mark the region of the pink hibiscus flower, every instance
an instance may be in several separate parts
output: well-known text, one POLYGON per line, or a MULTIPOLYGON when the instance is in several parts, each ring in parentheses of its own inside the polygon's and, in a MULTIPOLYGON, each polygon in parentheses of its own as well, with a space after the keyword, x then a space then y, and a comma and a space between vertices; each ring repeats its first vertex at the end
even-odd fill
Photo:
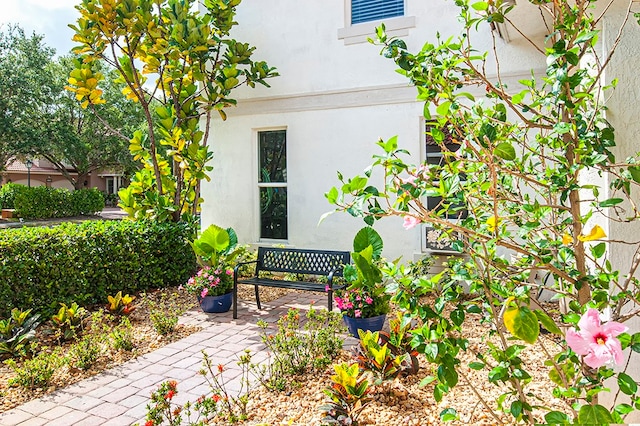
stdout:
POLYGON ((414 228, 414 227, 420 223, 419 219, 412 216, 404 216, 404 218, 403 227, 407 230, 414 228))
POLYGON ((599 312, 595 309, 589 308, 581 318, 578 323, 580 331, 573 329, 569 329, 566 334, 566 340, 568 345, 576 354, 584 356, 584 362, 589 366, 593 368, 598 368, 612 360, 617 364, 623 363, 623 355, 620 341, 616 337, 620 334, 628 330, 628 327, 620 323, 612 321, 602 324, 599 317, 599 312))

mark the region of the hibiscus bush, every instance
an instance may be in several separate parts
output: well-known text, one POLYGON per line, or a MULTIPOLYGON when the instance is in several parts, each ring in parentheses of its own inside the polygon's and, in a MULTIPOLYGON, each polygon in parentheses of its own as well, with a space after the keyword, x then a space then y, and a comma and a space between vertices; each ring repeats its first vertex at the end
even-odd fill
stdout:
MULTIPOLYGON (((414 84, 424 105, 427 139, 442 150, 442 161, 415 163, 396 137, 377 142, 381 150, 362 175, 351 178, 339 174, 341 184, 325 194, 330 203, 372 225, 385 216, 402 217, 405 230, 426 222, 453 240, 452 249, 462 254, 448 259, 439 275, 416 277, 399 263, 385 271, 396 279, 387 289, 396 292, 395 302, 413 316, 420 326, 413 331, 412 345, 434 364, 434 397, 438 402, 455 385, 469 386, 480 404, 493 414, 495 423, 605 424, 622 423, 630 412, 640 408, 637 377, 632 377, 626 351, 640 352, 640 333, 624 323, 638 316, 640 288, 635 272, 640 264, 640 255, 623 263, 609 255, 620 247, 638 254, 640 247, 632 231, 613 239, 607 236, 607 221, 635 222, 640 215, 632 196, 640 184, 640 157, 616 158, 614 130, 604 115, 603 94, 612 87, 602 77, 616 46, 604 54, 596 49, 601 19, 587 2, 535 2, 549 29, 543 50, 522 32, 522 44, 529 40, 547 67, 545 72, 506 86, 501 73, 472 44, 477 32, 508 21, 513 3, 457 0, 464 32, 458 36, 435 37, 418 52, 411 52, 403 40, 388 37, 383 24, 375 31, 384 56, 395 61, 401 73, 414 84), (548 387, 559 401, 553 408, 540 405, 540 388, 532 387, 532 367, 520 355, 528 350, 547 355, 548 387), (471 342, 464 332, 465 322, 473 315, 491 324, 481 346, 471 342), (488 397, 477 381, 478 374, 502 392, 498 398, 488 397), (537 297, 545 290, 557 305, 538 304, 537 297), (424 295, 433 295, 434 305, 424 306, 424 295), (465 351, 475 359, 470 363, 461 361, 465 351), (476 86, 482 86, 482 95, 474 95, 476 86), (374 176, 385 176, 379 183, 374 176)), ((461 419, 454 406, 442 411, 442 419, 461 419)), ((501 42, 494 38, 494 53, 499 51, 501 42)))

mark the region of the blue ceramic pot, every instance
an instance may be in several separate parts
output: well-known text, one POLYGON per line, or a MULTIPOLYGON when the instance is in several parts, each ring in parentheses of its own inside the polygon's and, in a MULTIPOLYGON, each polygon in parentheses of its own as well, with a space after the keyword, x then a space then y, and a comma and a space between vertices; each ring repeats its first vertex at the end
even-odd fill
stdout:
POLYGON ((206 313, 221 313, 229 311, 232 304, 233 297, 233 293, 232 292, 219 296, 206 296, 203 298, 198 295, 198 301, 202 309, 206 313))
POLYGON ((343 314, 343 320, 347 327, 350 334, 355 337, 359 338, 358 330, 369 331, 373 332, 382 330, 386 319, 386 314, 368 318, 360 318, 350 317, 343 314))

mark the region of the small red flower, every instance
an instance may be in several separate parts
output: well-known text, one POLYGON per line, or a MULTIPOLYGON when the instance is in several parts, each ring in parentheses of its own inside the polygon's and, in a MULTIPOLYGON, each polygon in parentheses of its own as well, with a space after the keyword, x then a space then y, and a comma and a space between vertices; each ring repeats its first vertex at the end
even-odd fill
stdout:
POLYGON ((213 396, 212 394, 212 398, 216 403, 220 401, 221 398, 220 397, 218 394, 214 394, 213 396))
POLYGON ((145 424, 145 426, 154 426, 154 424, 153 420, 148 420, 145 424))
POLYGON ((172 380, 168 382, 170 389, 175 390, 177 387, 177 381, 173 380, 172 380))
POLYGON ((175 394, 176 392, 173 390, 169 390, 165 396, 166 401, 167 400, 171 400, 175 394))
POLYGON ((222 373, 224 369, 224 366, 221 364, 219 364, 217 368, 218 368, 219 373, 222 373))

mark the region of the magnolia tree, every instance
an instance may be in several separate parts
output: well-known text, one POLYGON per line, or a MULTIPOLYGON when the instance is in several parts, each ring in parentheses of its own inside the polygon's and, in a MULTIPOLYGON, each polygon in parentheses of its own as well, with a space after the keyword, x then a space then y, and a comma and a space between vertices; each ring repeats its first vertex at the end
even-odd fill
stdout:
MULTIPOLYGON (((435 365, 434 394, 436 401, 459 383, 469 387, 497 422, 608 424, 623 422, 626 415, 640 407, 637 383, 629 373, 622 352, 626 348, 640 353, 640 334, 623 324, 638 314, 638 279, 634 276, 640 260, 636 255, 627 271, 615 271, 605 252, 614 244, 630 245, 630 253, 640 250, 637 241, 610 240, 594 219, 634 222, 639 214, 631 195, 637 195, 640 171, 637 157, 622 159, 614 158, 614 130, 604 117, 604 93, 614 85, 602 80, 618 41, 604 54, 596 50, 603 13, 595 14, 594 2, 534 1, 549 24, 545 47, 538 47, 524 32, 521 36, 546 58, 546 74, 521 80, 518 88, 503 85, 498 61, 496 78, 487 77, 487 55, 473 49, 477 29, 490 24, 510 22, 511 3, 457 0, 463 29, 461 35, 426 43, 420 52, 409 52, 403 40, 388 38, 383 25, 377 29, 377 42, 417 89, 424 103, 429 137, 440 146, 444 159, 439 163, 408 164, 408 153, 399 147, 396 137, 378 144, 382 151, 363 175, 350 178, 339 177, 343 185, 325 194, 331 203, 370 224, 384 216, 401 216, 407 229, 426 222, 454 238, 453 248, 465 255, 449 258, 443 272, 430 278, 409 276, 401 264, 388 271, 397 277, 388 290, 395 292, 395 301, 420 320, 411 343, 435 365), (531 366, 521 356, 526 349, 545 354, 549 385, 557 399, 551 409, 532 386, 531 366), (464 323, 473 314, 494 325, 487 328, 486 345, 471 344, 464 323), (607 378, 617 381, 616 397, 626 393, 626 401, 618 400, 611 410, 598 402, 607 378), (533 301, 543 286, 562 302, 564 309, 554 313, 533 301), (501 390, 501 396, 489 400, 469 371, 469 367, 501 390), (436 208, 427 209, 427 197, 441 197, 436 208), (423 302, 426 294, 434 294, 435 304, 426 307, 423 302), (371 177, 376 169, 385 177, 378 185, 371 177), (483 96, 474 96, 469 86, 482 87, 483 96), (470 352, 475 361, 461 363, 463 353, 470 352), (599 183, 587 182, 586 175, 600 176, 599 183)), ((440 414, 445 420, 459 417, 453 406, 440 414)), ((629 2, 623 26, 633 13, 629 2)))
POLYGON ((86 108, 105 102, 99 83, 105 78, 98 70, 97 62, 104 61, 117 70, 120 82, 125 85, 123 92, 131 101, 138 102, 143 109, 146 121, 146 131, 136 131, 130 141, 129 151, 143 167, 134 176, 129 187, 120 191, 120 205, 132 218, 153 217, 160 220, 180 220, 196 214, 202 200, 199 195, 199 183, 212 168, 206 164, 213 156, 207 144, 211 114, 216 111, 225 119, 224 108, 237 103, 229 97, 234 89, 242 85, 253 87, 257 84, 268 86, 266 79, 278 74, 264 62, 251 60, 255 47, 234 40, 228 36, 234 24, 235 10, 242 0, 205 0, 201 2, 202 12, 197 11, 195 0, 83 0, 76 8, 82 15, 72 27, 75 32, 73 40, 81 44, 73 50, 81 57, 70 75, 68 88, 86 108))

